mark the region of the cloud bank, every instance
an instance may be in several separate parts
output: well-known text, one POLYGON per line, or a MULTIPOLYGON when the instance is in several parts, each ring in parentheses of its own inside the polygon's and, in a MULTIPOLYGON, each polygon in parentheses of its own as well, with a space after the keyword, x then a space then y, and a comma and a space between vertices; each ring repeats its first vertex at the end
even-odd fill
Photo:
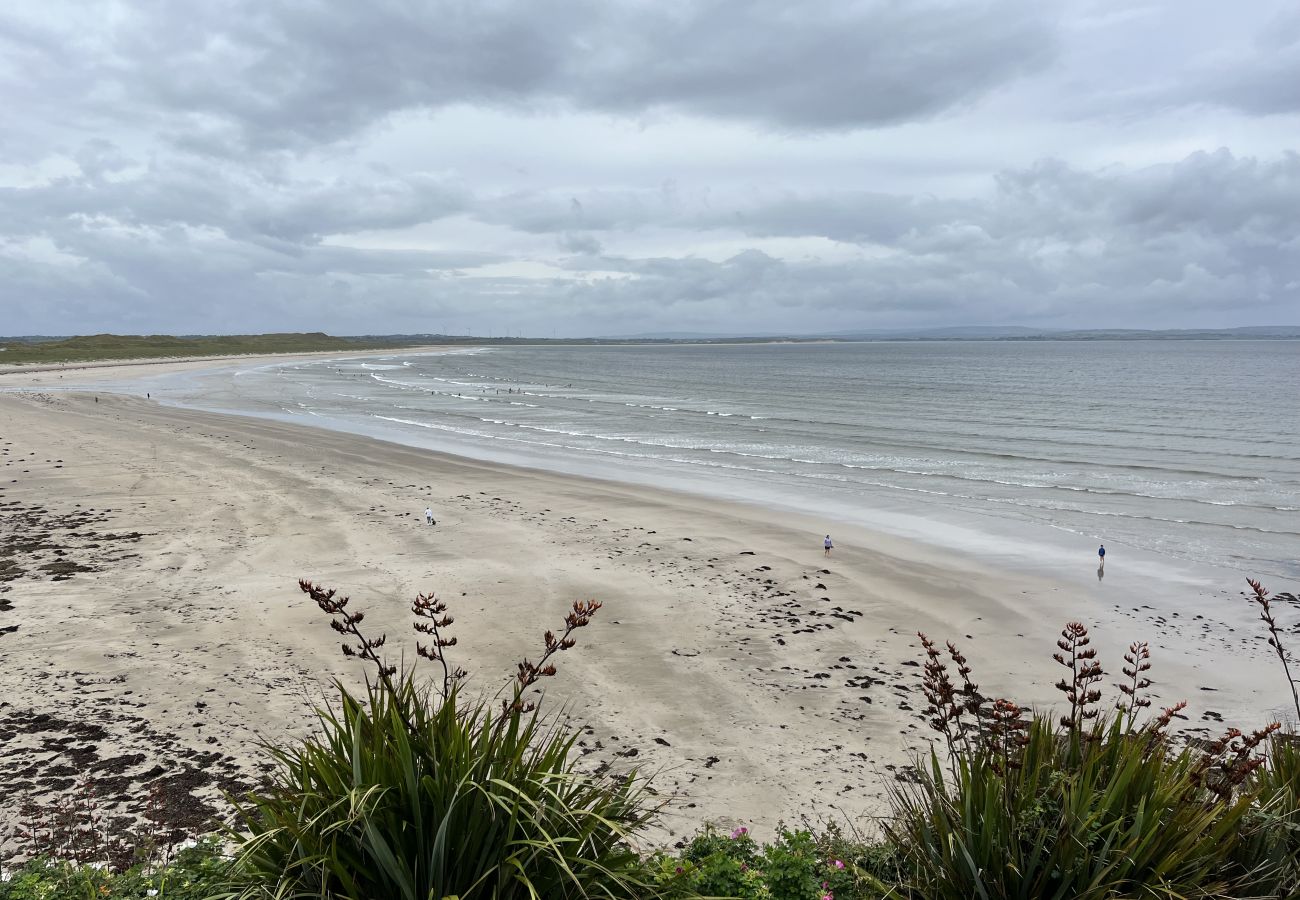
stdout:
POLYGON ((1097 2, 840 2, 819 10, 766 2, 328 3, 220 2, 189 7, 140 1, 0 11, 0 85, 12 101, 0 140, 0 333, 306 331, 582 335, 653 331, 815 331, 956 324, 1025 324, 1068 327, 1219 326, 1300 322, 1300 68, 1300 11, 1284 3, 1226 19, 1209 3, 1167 10, 1097 2))

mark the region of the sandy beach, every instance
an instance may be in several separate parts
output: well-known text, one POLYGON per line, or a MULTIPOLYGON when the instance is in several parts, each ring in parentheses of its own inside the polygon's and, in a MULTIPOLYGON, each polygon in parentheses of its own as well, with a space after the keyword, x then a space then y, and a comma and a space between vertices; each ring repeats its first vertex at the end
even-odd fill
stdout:
POLYGON ((323 430, 163 407, 140 398, 43 390, 67 371, 0 376, 0 424, 0 787, 0 834, 19 821, 22 800, 45 798, 90 775, 105 806, 121 815, 139 814, 152 786, 177 826, 196 830, 220 810, 219 793, 253 784, 265 765, 256 744, 304 734, 332 676, 357 685, 364 671, 342 658, 327 620, 296 588, 299 577, 341 589, 387 639, 391 654, 415 657, 408 605, 415 593, 436 591, 456 618, 457 662, 471 673, 470 688, 495 693, 575 599, 598 598, 605 606, 547 684, 546 704, 582 722, 583 767, 654 772, 656 790, 672 801, 658 836, 668 843, 710 820, 768 831, 781 819, 845 817, 864 825, 886 808, 887 789, 926 741, 916 631, 959 642, 985 692, 1043 704, 1054 703, 1053 637, 1069 618, 1090 624, 1108 672, 1118 674, 1121 648, 1133 639, 1151 640, 1159 700, 1189 699, 1187 729, 1215 730, 1221 718, 1243 727, 1257 724, 1278 700, 1278 685, 1246 604, 1229 602, 1237 586, 1225 583, 1218 616, 1189 612, 1111 579, 1104 594, 1033 574, 1010 572, 885 534, 671 492, 492 465, 323 430), (834 531, 835 555, 823 557, 821 536, 834 531))

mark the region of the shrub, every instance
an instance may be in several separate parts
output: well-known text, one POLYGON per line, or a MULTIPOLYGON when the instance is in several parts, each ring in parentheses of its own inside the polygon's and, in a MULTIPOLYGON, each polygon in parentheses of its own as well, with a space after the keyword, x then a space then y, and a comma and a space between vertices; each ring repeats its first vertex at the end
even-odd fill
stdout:
POLYGON ((1289 733, 1274 736, 1266 764, 1254 775, 1259 799, 1247 817, 1242 842, 1236 853, 1241 868, 1263 874, 1252 887, 1259 896, 1300 898, 1300 733, 1300 694, 1293 673, 1294 660, 1283 639, 1286 631, 1277 618, 1277 610, 1282 606, 1296 607, 1300 602, 1294 593, 1272 594, 1257 580, 1247 579, 1250 591, 1244 594, 1255 606, 1268 634, 1267 644, 1278 659, 1297 716, 1289 733))
POLYGON ((1245 818, 1241 841, 1233 856, 1242 871, 1257 873, 1250 890, 1254 896, 1300 898, 1300 736, 1293 733, 1274 737, 1266 764, 1257 771, 1254 783, 1257 791, 1257 802, 1245 818))
POLYGON ((660 856, 659 865, 663 883, 674 889, 673 897, 723 897, 750 900, 873 900, 889 895, 889 888, 862 865, 869 860, 879 865, 881 847, 846 839, 837 827, 829 826, 822 832, 782 829, 774 842, 760 847, 742 827, 729 835, 707 827, 689 842, 678 859, 660 856))
POLYGON ((239 857, 241 871, 254 882, 242 896, 309 896, 419 898, 634 896, 642 868, 639 857, 624 844, 625 838, 645 822, 649 812, 636 781, 595 780, 573 774, 567 758, 576 736, 546 725, 536 714, 505 715, 484 704, 464 704, 454 690, 446 700, 434 700, 407 675, 396 680, 393 687, 371 685, 363 703, 340 687, 336 708, 321 711, 321 734, 291 748, 270 751, 278 766, 271 789, 251 797, 240 813, 249 834, 239 857))
POLYGON ((1234 729, 1200 749, 1176 749, 1165 730, 1185 704, 1169 708, 1142 727, 1135 725, 1137 710, 1145 707, 1149 651, 1143 643, 1130 646, 1116 711, 1100 715, 1102 669, 1084 625, 1072 622, 1063 630, 1056 659, 1070 672, 1058 685, 1070 707, 1058 721, 1042 715, 1030 718, 1012 701, 986 699, 971 679, 971 667, 951 643, 944 652, 922 634, 927 659, 923 683, 931 725, 945 738, 948 766, 933 751, 914 785, 897 787, 894 796, 896 814, 887 831, 901 852, 910 893, 928 898, 1242 897, 1237 891, 1275 879, 1278 866, 1264 837, 1252 851, 1247 835, 1256 798, 1264 795, 1263 757, 1257 751, 1277 728, 1276 724, 1246 736, 1234 729), (948 674, 950 661, 959 679, 948 674))
MULTIPOLYGON (((241 897, 324 897, 407 900, 496 898, 649 897, 655 894, 643 862, 625 843, 655 812, 638 778, 593 778, 574 773, 568 757, 576 738, 522 700, 522 688, 555 673, 547 659, 572 645, 571 632, 586 623, 599 604, 575 604, 562 637, 546 636, 546 651, 538 663, 521 662, 514 696, 500 705, 462 700, 453 669, 444 666, 442 680, 421 686, 413 672, 386 665, 378 654, 384 638, 370 640, 359 630, 363 614, 346 612, 347 600, 303 582, 303 587, 334 620, 334 628, 353 639, 346 652, 375 664, 378 675, 360 699, 338 684, 338 701, 321 711, 319 733, 294 746, 268 749, 276 765, 269 788, 249 796, 238 808, 242 842, 236 868, 241 897)), ((441 652, 455 642, 444 634, 451 621, 441 604, 421 596, 414 609, 434 643, 420 654, 442 663, 441 652)))
POLYGON ((1239 829, 1252 804, 1251 792, 1224 799, 1206 789, 1201 755, 1189 750, 1172 753, 1161 734, 1127 731, 1123 714, 1117 712, 1074 740, 1047 717, 1035 717, 1008 768, 996 754, 958 754, 950 774, 934 754, 915 785, 899 788, 895 797, 898 814, 889 831, 905 855, 914 893, 930 898, 1062 898, 1228 896, 1245 878, 1231 863, 1239 829))
POLYGON ((749 898, 762 896, 763 883, 758 867, 762 852, 745 828, 738 828, 729 835, 708 827, 694 837, 683 851, 680 860, 684 865, 674 869, 674 883, 680 897, 699 896, 749 898))
POLYGON ((103 866, 42 858, 29 861, 0 880, 0 900, 88 900, 105 896, 133 900, 205 900, 218 894, 225 884, 229 862, 222 854, 216 841, 208 840, 180 852, 164 864, 139 864, 118 872, 103 866))
POLYGON ((763 864, 764 879, 771 896, 780 900, 816 900, 831 893, 830 878, 838 875, 833 862, 819 859, 811 832, 801 831, 783 831, 775 842, 767 847, 763 864))
POLYGON ((828 862, 829 881, 835 897, 839 900, 860 900, 895 895, 890 886, 900 884, 900 861, 897 846, 888 840, 865 840, 859 836, 845 834, 836 823, 831 822, 813 833, 819 857, 828 862), (836 861, 843 863, 843 869, 837 865, 836 861))

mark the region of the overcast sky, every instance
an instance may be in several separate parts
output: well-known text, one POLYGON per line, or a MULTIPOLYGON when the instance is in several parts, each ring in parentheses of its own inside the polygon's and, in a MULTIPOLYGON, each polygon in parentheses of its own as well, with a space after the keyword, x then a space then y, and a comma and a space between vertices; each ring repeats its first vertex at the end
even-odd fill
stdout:
POLYGON ((941 325, 1014 324, 1048 327, 1206 327, 1300 322, 1300 4, 1292 0, 1117 2, 1110 0, 828 0, 824 3, 583 0, 324 0, 44 1, 0 5, 0 334, 324 330, 336 333, 432 332, 553 336, 675 332, 806 332, 941 325))

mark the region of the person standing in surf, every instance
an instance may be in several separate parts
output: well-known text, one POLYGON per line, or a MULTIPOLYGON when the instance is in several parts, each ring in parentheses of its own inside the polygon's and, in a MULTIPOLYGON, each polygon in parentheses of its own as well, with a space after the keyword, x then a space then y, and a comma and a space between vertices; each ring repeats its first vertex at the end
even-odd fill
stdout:
POLYGON ((1099 546, 1098 554, 1099 560, 1099 568, 1104 568, 1104 563, 1106 554, 1106 550, 1103 543, 1103 545, 1099 546))

